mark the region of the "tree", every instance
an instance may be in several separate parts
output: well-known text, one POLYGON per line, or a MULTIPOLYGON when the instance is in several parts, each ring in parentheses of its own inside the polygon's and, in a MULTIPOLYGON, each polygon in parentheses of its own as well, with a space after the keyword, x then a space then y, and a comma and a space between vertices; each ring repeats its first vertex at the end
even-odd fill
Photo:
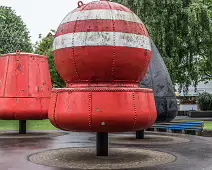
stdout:
POLYGON ((22 20, 21 17, 16 15, 15 11, 10 8, 11 7, 0 6, 0 54, 2 54, 14 52, 17 50, 19 50, 23 52, 31 52, 33 51, 31 42, 30 41, 29 31, 28 31, 26 26, 22 20))
POLYGON ((35 53, 38 54, 44 55, 48 57, 49 64, 51 77, 53 86, 55 88, 60 88, 65 87, 64 81, 62 80, 57 71, 55 66, 53 52, 53 44, 55 31, 53 30, 51 30, 49 34, 45 37, 43 39, 41 35, 39 35, 39 37, 40 41, 36 43, 35 48, 35 53))
POLYGON ((174 84, 178 84, 185 91, 187 91, 189 85, 195 85, 204 78, 212 79, 205 74, 211 75, 212 66, 206 63, 211 62, 212 50, 212 20, 211 16, 212 0, 140 0, 115 0, 118 2, 128 7, 136 13, 142 20, 146 26, 153 40, 157 46, 162 56, 163 56, 174 84), (206 62, 204 65, 203 62, 206 62))
POLYGON ((212 56, 207 57, 203 56, 200 60, 200 62, 199 69, 202 74, 201 80, 206 82, 206 83, 210 80, 212 80, 212 56))
POLYGON ((201 110, 206 111, 212 111, 212 94, 205 92, 200 94, 199 93, 198 99, 198 103, 199 105, 201 110))
MULTIPOLYGON (((211 52, 212 54, 212 48, 207 49, 209 52, 207 53, 211 55, 205 56, 204 56, 199 60, 201 60, 200 63, 201 63, 200 66, 200 71, 201 71, 203 76, 201 77, 203 81, 212 80, 212 57, 211 52)), ((209 16, 211 25, 212 23, 212 0, 206 0, 205 2, 207 6, 209 16)), ((212 44, 210 44, 211 46, 212 47, 212 44)))

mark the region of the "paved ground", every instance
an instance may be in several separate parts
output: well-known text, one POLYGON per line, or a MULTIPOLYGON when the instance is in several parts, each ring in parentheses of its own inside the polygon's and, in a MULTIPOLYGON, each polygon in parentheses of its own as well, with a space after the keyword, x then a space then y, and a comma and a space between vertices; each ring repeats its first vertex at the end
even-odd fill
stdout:
MULTIPOLYGON (((71 133, 66 135, 56 137, 48 138, 30 138, 8 139, 0 138, 0 170, 66 170, 68 169, 48 167, 32 163, 28 159, 30 155, 46 150, 62 148, 75 147, 75 148, 82 147, 95 147, 95 141, 89 140, 94 137, 94 134, 75 133, 71 133)), ((144 168, 146 170, 158 170, 156 169, 165 170, 212 170, 212 138, 208 138, 192 136, 179 136, 189 138, 190 142, 183 143, 167 144, 162 145, 152 144, 147 145, 143 144, 111 144, 110 147, 113 148, 136 148, 147 149, 169 153, 176 156, 176 161, 171 163, 154 167, 144 168)))

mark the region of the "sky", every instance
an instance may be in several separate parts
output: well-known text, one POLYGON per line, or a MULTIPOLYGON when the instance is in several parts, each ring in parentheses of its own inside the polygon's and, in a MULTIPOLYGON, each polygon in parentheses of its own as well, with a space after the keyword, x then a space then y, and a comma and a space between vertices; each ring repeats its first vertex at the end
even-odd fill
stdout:
MULTIPOLYGON (((42 34, 42 36, 46 36, 49 32, 52 29, 57 30, 58 27, 60 23, 66 15, 77 7, 78 0, 62 0, 58 1, 54 0, 0 0, 0 5, 12 7, 16 12, 23 20, 27 27, 30 32, 32 43, 35 43, 38 39, 39 34, 42 34)), ((84 4, 89 2, 93 0, 83 0, 84 4)))

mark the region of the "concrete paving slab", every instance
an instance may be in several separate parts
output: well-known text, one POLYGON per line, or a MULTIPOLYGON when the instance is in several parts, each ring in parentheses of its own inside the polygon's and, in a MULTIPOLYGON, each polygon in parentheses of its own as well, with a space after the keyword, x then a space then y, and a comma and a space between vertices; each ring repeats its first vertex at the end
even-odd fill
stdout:
MULTIPOLYGON (((69 133, 66 135, 48 138, 27 138, 25 139, 21 138, 13 139, 15 138, 0 139, 0 169, 3 170, 68 170, 64 168, 50 167, 36 164, 29 161, 29 156, 39 152, 55 149, 68 148, 95 148, 95 141, 89 140, 91 138, 95 137, 95 134, 85 133, 69 133)), ((110 144, 110 149, 117 148, 124 148, 123 150, 128 148, 137 149, 146 149, 154 151, 164 152, 176 156, 176 161, 166 164, 141 168, 136 169, 154 170, 158 169, 163 170, 201 170, 205 169, 210 170, 212 169, 212 138, 193 136, 169 134, 171 136, 189 139, 190 142, 159 145, 155 144, 156 143, 146 145, 144 144, 127 144, 123 143, 119 144, 110 144)), ((147 132, 147 134, 156 135, 164 135, 164 133, 152 133, 147 132)), ((118 136, 123 134, 111 134, 118 136)), ((79 162, 80 165, 80 159, 79 162)))

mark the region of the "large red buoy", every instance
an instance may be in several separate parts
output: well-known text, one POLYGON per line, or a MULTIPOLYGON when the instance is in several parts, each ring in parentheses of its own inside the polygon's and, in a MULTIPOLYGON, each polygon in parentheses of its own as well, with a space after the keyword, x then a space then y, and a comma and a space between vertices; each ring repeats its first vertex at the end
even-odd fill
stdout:
POLYGON ((1 67, 0 76, 0 119, 7 120, 33 120, 48 119, 48 109, 51 92, 51 83, 50 74, 48 68, 48 61, 46 57, 38 55, 26 53, 21 53, 17 52, 12 54, 7 54, 0 56, 0 69, 1 67))
POLYGON ((59 73, 66 83, 67 89, 54 89, 52 93, 49 110, 49 118, 54 126, 67 131, 106 132, 115 132, 130 131, 142 129, 152 126, 156 119, 156 112, 153 93, 152 89, 142 89, 137 86, 145 76, 151 59, 151 47, 149 34, 141 20, 131 11, 127 8, 119 4, 106 1, 96 1, 85 5, 81 2, 78 3, 79 7, 66 16, 58 28, 54 42, 54 51, 55 63, 59 73))

